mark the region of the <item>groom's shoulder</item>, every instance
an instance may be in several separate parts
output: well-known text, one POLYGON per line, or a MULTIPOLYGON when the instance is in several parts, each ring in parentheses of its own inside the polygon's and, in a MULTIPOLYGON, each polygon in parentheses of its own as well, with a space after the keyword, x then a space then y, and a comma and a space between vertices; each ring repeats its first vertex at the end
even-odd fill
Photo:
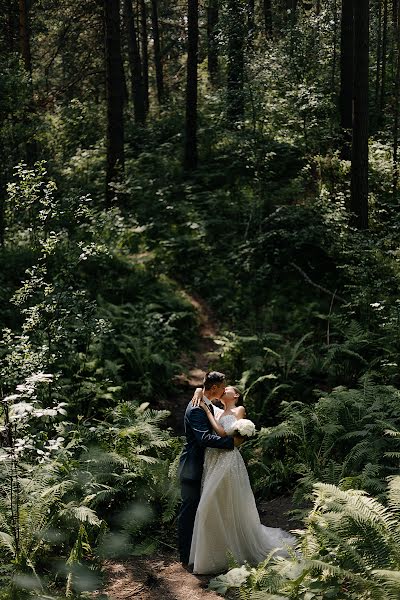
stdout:
POLYGON ((191 400, 190 400, 187 405, 185 413, 187 417, 190 414, 195 411, 202 410, 201 407, 195 406, 194 407, 191 400))

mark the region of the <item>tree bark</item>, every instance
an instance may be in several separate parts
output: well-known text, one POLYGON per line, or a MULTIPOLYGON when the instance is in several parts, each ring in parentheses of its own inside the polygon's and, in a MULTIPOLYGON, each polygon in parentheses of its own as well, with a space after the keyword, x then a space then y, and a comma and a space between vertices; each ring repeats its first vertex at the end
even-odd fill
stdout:
POLYGON ((341 151, 341 157, 346 160, 350 160, 351 156, 352 106, 353 98, 353 82, 354 60, 354 8, 353 3, 357 0, 342 0, 341 23, 341 42, 340 65, 340 94, 339 99, 340 125, 342 134, 341 151))
POLYGON ((104 0, 105 40, 106 84, 107 114, 107 155, 106 178, 106 206, 110 206, 115 195, 109 184, 121 179, 124 167, 124 136, 123 113, 123 99, 124 95, 123 82, 123 66, 121 52, 120 27, 120 0, 104 0))
POLYGON ((186 105, 185 136, 184 165, 185 170, 192 170, 196 168, 198 163, 197 136, 197 107, 198 85, 197 79, 198 73, 198 44, 199 30, 198 21, 199 13, 198 0, 188 0, 188 42, 187 65, 186 105))
POLYGON ((380 88, 381 57, 382 51, 382 0, 377 0, 378 4, 378 20, 377 43, 376 62, 375 85, 375 108, 376 112, 378 112, 380 104, 379 96, 380 88))
POLYGON ((272 7, 272 0, 264 0, 263 2, 264 24, 266 37, 272 37, 273 33, 272 7))
POLYGON ((368 229, 368 122, 369 44, 369 0, 355 0, 354 5, 354 82, 353 105, 353 128, 352 151, 351 180, 351 223, 359 229, 368 229))
POLYGON ((128 54, 131 77, 131 92, 133 101, 134 109, 135 122, 143 124, 146 118, 146 110, 145 103, 144 86, 142 74, 142 68, 139 45, 132 4, 132 0, 124 0, 124 9, 127 33, 128 49, 128 54))
POLYGON ((30 77, 32 77, 32 63, 31 59, 30 38, 29 24, 28 13, 27 0, 19 0, 19 19, 20 41, 20 51, 23 58, 26 71, 29 73, 30 77))
POLYGON ((218 40, 217 40, 219 16, 219 0, 209 0, 207 11, 207 45, 208 67, 208 71, 210 82, 215 85, 217 83, 218 75, 218 40))
POLYGON ((244 52, 245 34, 244 11, 241 3, 237 0, 228 0, 228 51, 227 74, 227 117, 231 126, 236 126, 238 122, 243 121, 245 108, 244 103, 244 52))
POLYGON ((145 99, 146 113, 149 109, 149 79, 148 42, 147 19, 147 9, 145 0, 140 0, 140 11, 141 33, 141 45, 142 67, 143 76, 144 94, 145 99))
POLYGON ((380 101, 379 110, 379 114, 381 120, 382 118, 385 105, 386 97, 386 76, 387 54, 387 40, 388 18, 388 0, 384 0, 383 24, 382 39, 382 56, 381 79, 380 101))
POLYGON ((18 24, 17 15, 14 9, 14 1, 9 0, 7 7, 8 8, 7 15, 7 34, 8 50, 13 53, 13 52, 17 51, 18 29, 19 25, 18 24))
POLYGON ((158 0, 152 0, 152 10, 151 14, 152 22, 152 29, 154 48, 154 60, 156 75, 157 96, 160 106, 165 100, 165 96, 164 79, 162 59, 160 37, 158 11, 158 0))
POLYGON ((247 13, 247 28, 248 48, 252 48, 254 44, 255 26, 255 0, 248 0, 247 13))
POLYGON ((32 76, 32 63, 30 39, 29 4, 27 0, 19 0, 18 6, 19 10, 19 38, 20 52, 24 62, 24 66, 29 76, 29 88, 30 100, 24 115, 24 119, 27 126, 26 146, 26 162, 32 166, 37 159, 39 154, 38 144, 35 134, 35 119, 36 109, 34 95, 32 76))
POLYGON ((393 181, 392 186, 394 199, 397 199, 398 192, 399 178, 398 150, 399 146, 399 116, 400 106, 399 108, 400 100, 400 16, 397 4, 397 9, 394 13, 395 18, 394 25, 394 29, 396 65, 396 72, 394 80, 394 112, 393 135, 393 181))
POLYGON ((337 33, 338 17, 337 4, 337 0, 333 0, 333 29, 332 52, 332 67, 331 86, 331 90, 335 90, 336 86, 335 85, 336 78, 337 56, 337 33))

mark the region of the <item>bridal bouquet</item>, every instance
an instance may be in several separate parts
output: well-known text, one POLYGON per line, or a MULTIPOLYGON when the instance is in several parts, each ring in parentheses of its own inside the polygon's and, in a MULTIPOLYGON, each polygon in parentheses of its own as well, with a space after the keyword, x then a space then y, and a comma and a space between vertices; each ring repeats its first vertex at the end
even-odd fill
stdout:
POLYGON ((251 437, 255 435, 256 430, 255 425, 251 420, 247 419, 239 419, 233 423, 231 427, 225 432, 229 435, 233 435, 238 434, 244 437, 251 437))

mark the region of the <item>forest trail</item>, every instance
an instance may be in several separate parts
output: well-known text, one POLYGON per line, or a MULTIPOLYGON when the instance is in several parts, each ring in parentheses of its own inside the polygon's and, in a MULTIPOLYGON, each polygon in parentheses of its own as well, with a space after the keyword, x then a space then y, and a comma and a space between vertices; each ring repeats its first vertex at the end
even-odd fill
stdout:
POLYGON ((193 575, 184 570, 176 558, 169 555, 159 554, 151 558, 135 558, 122 562, 108 562, 104 565, 108 578, 108 582, 104 591, 110 600, 160 600, 160 597, 164 600, 220 600, 221 596, 206 588, 209 581, 209 577, 193 575))
POLYGON ((182 372, 174 378, 178 388, 176 395, 158 403, 155 408, 169 410, 172 414, 165 423, 174 430, 175 435, 183 435, 183 417, 187 404, 191 397, 193 392, 196 387, 202 387, 204 377, 209 368, 213 358, 217 356, 219 348, 214 339, 218 334, 218 324, 212 312, 209 308, 204 300, 195 294, 181 291, 185 298, 193 307, 196 311, 199 325, 199 336, 197 348, 192 354, 185 354, 179 357, 179 361, 183 368, 182 372))
MULTIPOLYGON (((103 565, 106 582, 102 592, 110 600, 161 600, 221 600, 221 596, 206 588, 212 576, 199 576, 189 573, 181 566, 177 552, 164 548, 151 557, 132 557, 127 560, 108 560, 103 565)), ((176 396, 155 407, 170 410, 172 414, 167 423, 177 436, 183 434, 183 415, 194 388, 202 385, 203 379, 214 353, 218 352, 218 347, 214 340, 218 331, 218 325, 212 313, 202 299, 185 293, 186 297, 197 312, 199 321, 199 343, 196 352, 190 356, 183 356, 180 361, 185 370, 176 378, 180 388, 176 396)), ((290 498, 282 497, 267 501, 258 504, 261 522, 266 525, 291 530, 301 525, 289 520, 286 513, 294 508, 290 498)))
POLYGON ((181 363, 187 368, 188 376, 182 373, 177 379, 183 386, 196 387, 202 386, 204 376, 208 369, 211 356, 217 352, 218 347, 214 340, 217 335, 218 325, 214 316, 203 299, 195 295, 184 292, 185 297, 193 307, 197 313, 199 321, 199 343, 198 348, 193 357, 189 357, 185 356, 181 357, 181 363))
MULTIPOLYGON (((108 560, 103 565, 106 582, 102 592, 110 600, 161 600, 215 600, 222 598, 207 588, 210 578, 206 576, 196 576, 188 572, 181 566, 177 553, 164 549, 153 556, 132 557, 128 560, 108 560)), ((199 328, 199 340, 197 348, 193 354, 179 357, 184 371, 176 377, 178 392, 175 396, 157 404, 155 408, 171 410, 171 414, 166 424, 171 427, 176 435, 183 435, 183 415, 195 387, 201 386, 211 358, 218 348, 214 340, 218 330, 218 325, 211 311, 200 297, 183 292, 185 297, 194 308, 198 316, 199 328)))

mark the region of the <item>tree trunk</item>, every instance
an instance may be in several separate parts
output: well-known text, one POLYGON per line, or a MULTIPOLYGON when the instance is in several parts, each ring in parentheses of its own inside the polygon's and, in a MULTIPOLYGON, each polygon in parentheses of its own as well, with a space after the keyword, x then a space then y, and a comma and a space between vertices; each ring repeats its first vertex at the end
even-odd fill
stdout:
POLYGON ((218 78, 218 47, 217 32, 219 17, 219 0, 209 0, 207 11, 207 38, 208 46, 207 44, 208 60, 208 70, 210 82, 215 85, 218 78))
POLYGON ((252 49, 254 44, 255 26, 255 0, 248 0, 247 13, 247 30, 248 48, 252 49))
POLYGON ((375 111, 378 112, 380 104, 379 98, 380 84, 381 59, 382 49, 382 0, 377 0, 378 4, 378 20, 377 43, 376 62, 375 85, 375 111))
POLYGON ((138 40, 132 4, 132 0, 124 0, 124 9, 127 33, 128 49, 128 54, 131 77, 131 91, 134 107, 135 122, 144 124, 146 117, 146 112, 141 60, 138 40))
POLYGON ((354 5, 354 82, 353 105, 353 129, 352 152, 351 181, 351 202, 352 224, 361 229, 368 229, 368 125, 369 41, 369 0, 355 0, 354 5))
POLYGON ((336 81, 337 54, 337 33, 338 17, 337 4, 337 0, 333 0, 333 29, 332 52, 332 64, 331 87, 332 91, 336 89, 335 83, 336 81))
POLYGON ((124 169, 124 137, 123 114, 123 68, 121 52, 120 31, 120 0, 104 0, 105 40, 106 82, 107 114, 107 157, 106 180, 106 206, 111 206, 114 193, 110 186, 111 182, 120 180, 124 169))
POLYGON ((31 57, 30 40, 30 36, 27 4, 26 0, 19 0, 19 19, 20 41, 20 51, 23 58, 26 71, 29 73, 30 77, 32 77, 32 66, 31 57))
POLYGON ((25 144, 26 148, 26 162, 32 166, 38 158, 39 151, 35 133, 36 108, 35 104, 32 77, 32 63, 30 41, 29 6, 28 0, 19 0, 18 6, 19 8, 19 38, 20 52, 23 59, 25 68, 29 76, 29 86, 30 100, 24 115, 24 119, 27 127, 26 128, 27 135, 25 144))
POLYGON ((386 97, 386 76, 387 54, 387 40, 388 18, 388 0, 384 0, 383 24, 382 41, 382 59, 381 82, 380 100, 379 113, 380 119, 382 119, 385 105, 386 97))
POLYGON ((400 13, 399 15, 398 4, 396 12, 395 10, 394 33, 396 53, 396 73, 394 81, 394 100, 395 104, 394 109, 393 138, 393 181, 392 186, 394 199, 396 199, 398 194, 399 176, 398 151, 399 143, 399 114, 400 106, 399 108, 400 100, 400 13))
POLYGON ((9 0, 8 4, 7 21, 7 34, 8 50, 13 53, 17 51, 18 29, 18 22, 16 18, 16 14, 14 10, 14 1, 9 0))
POLYGON ((146 113, 149 109, 149 78, 148 55, 148 42, 147 19, 147 13, 146 0, 140 0, 140 11, 141 33, 141 45, 142 67, 144 92, 146 111, 146 113))
POLYGON ((188 170, 196 169, 198 161, 197 140, 197 107, 198 85, 197 79, 198 69, 198 44, 199 30, 198 21, 199 13, 198 0, 188 0, 188 42, 187 65, 186 105, 185 139, 184 162, 184 168, 188 170))
POLYGON ((244 103, 244 50, 245 34, 244 11, 242 5, 238 0, 228 0, 228 51, 227 74, 227 117, 229 122, 232 126, 236 126, 238 122, 243 121, 245 108, 244 103))
POLYGON ((341 157, 346 160, 350 160, 351 156, 351 140, 352 118, 353 86, 354 56, 354 12, 353 2, 357 0, 342 0, 341 27, 341 42, 340 65, 340 94, 339 98, 340 124, 342 134, 341 153, 341 157))
POLYGON ((156 76, 157 96, 159 104, 163 104, 165 97, 164 80, 162 59, 158 15, 158 0, 152 0, 152 10, 151 14, 152 22, 152 29, 154 48, 154 57, 156 76))
POLYGON ((272 9, 272 0, 263 0, 264 25, 266 37, 272 37, 273 33, 272 9))

